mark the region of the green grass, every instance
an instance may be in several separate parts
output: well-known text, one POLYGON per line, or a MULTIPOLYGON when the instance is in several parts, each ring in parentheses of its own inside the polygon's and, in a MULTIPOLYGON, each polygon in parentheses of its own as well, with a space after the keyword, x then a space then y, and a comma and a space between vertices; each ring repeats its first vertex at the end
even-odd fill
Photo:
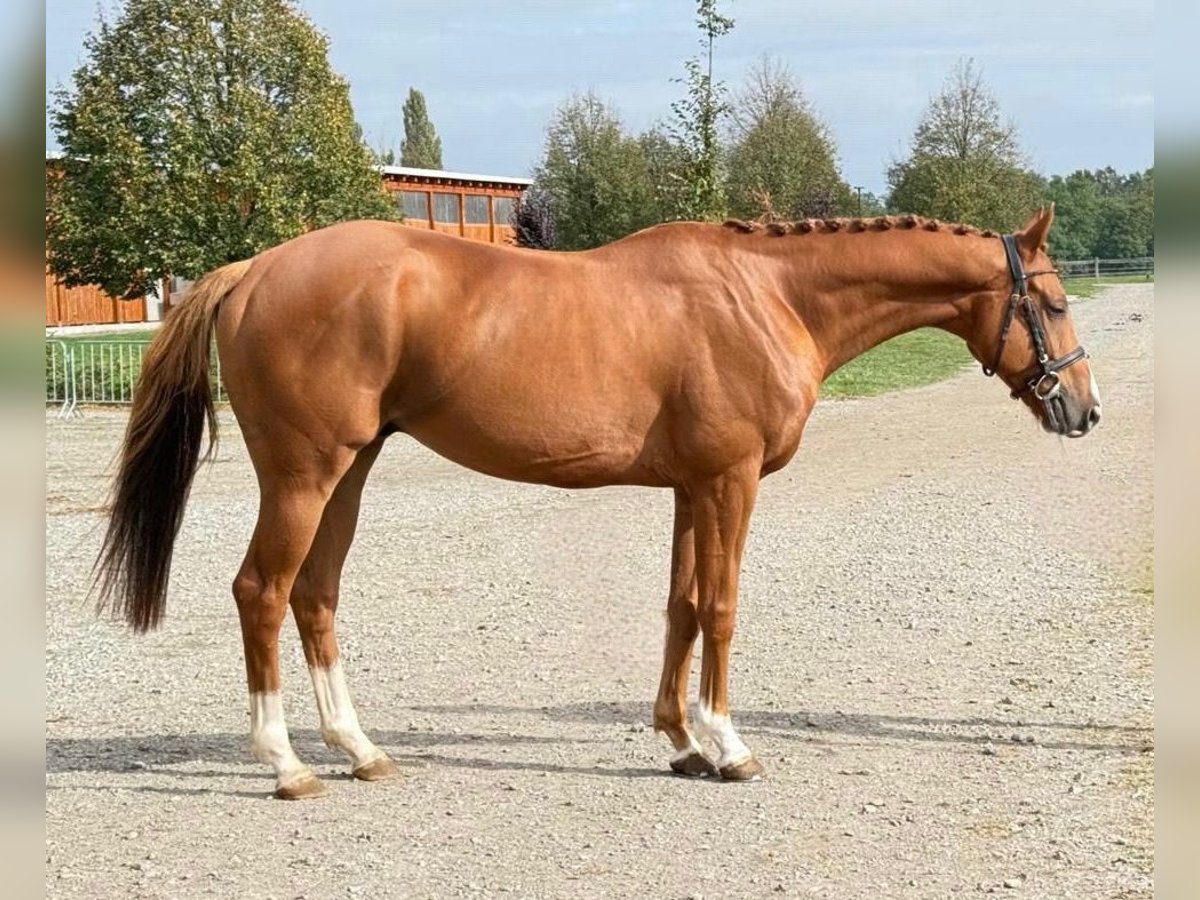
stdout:
POLYGON ((876 347, 842 367, 827 379, 822 388, 822 397, 839 398, 871 396, 895 390, 914 387, 942 380, 955 374, 973 360, 961 339, 940 330, 925 328, 898 336, 876 347))
POLYGON ((1153 275, 1119 275, 1115 276, 1103 276, 1098 279, 1089 277, 1085 278, 1068 278, 1063 280, 1063 285, 1068 295, 1086 299, 1092 298, 1107 286, 1118 284, 1135 284, 1154 283, 1153 275))

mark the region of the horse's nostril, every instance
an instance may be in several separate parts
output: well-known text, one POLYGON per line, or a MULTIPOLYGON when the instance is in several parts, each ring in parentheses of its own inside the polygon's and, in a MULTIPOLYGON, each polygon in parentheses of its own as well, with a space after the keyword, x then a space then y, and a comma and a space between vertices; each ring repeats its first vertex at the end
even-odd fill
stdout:
POLYGON ((1099 423, 1101 419, 1101 409, 1099 403, 1098 405, 1093 406, 1088 417, 1089 425, 1093 427, 1099 423))

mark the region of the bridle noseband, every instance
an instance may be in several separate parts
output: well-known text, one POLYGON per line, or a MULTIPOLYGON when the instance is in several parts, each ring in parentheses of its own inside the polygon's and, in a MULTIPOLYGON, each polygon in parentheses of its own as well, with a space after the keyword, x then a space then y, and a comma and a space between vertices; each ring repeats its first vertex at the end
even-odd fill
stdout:
POLYGON ((1022 386, 1011 391, 1011 398, 1018 399, 1028 391, 1032 391, 1035 397, 1045 403, 1053 418, 1055 412, 1049 409, 1050 402, 1059 396, 1061 387, 1060 371, 1088 356, 1082 345, 1057 359, 1050 359, 1045 329, 1035 303, 1028 292, 1028 279, 1037 275, 1058 273, 1055 269, 1025 272, 1014 235, 1004 235, 1002 239, 1013 284, 1013 289, 1004 317, 998 344, 992 366, 983 366, 983 373, 990 377, 997 372, 1018 307, 1022 308, 1037 357, 1037 363, 1018 377, 1022 386))

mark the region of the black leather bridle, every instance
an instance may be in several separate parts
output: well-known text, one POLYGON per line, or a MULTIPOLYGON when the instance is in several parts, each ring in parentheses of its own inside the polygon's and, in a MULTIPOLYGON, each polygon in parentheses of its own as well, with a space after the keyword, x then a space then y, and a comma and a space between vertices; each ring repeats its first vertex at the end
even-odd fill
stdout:
POLYGON ((1051 407, 1051 402, 1059 397, 1061 386, 1060 371, 1088 356, 1081 345, 1060 358, 1050 358, 1045 329, 1036 305, 1028 292, 1028 279, 1037 275, 1057 273, 1053 268, 1026 273, 1021 260, 1015 235, 1004 235, 1002 239, 1013 284, 1013 288, 1004 317, 998 344, 992 366, 983 365, 983 373, 989 377, 996 374, 1004 351, 1008 335, 1018 308, 1022 309, 1036 354, 1037 363, 1018 377, 1021 386, 1011 391, 1012 399, 1018 399, 1029 391, 1046 405, 1053 420, 1058 418, 1058 412, 1051 407))

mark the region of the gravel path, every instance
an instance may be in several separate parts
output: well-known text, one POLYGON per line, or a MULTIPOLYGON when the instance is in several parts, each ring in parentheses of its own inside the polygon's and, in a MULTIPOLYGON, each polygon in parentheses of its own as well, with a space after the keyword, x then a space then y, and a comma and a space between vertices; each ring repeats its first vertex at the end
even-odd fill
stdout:
POLYGON ((368 486, 359 536, 350 558, 339 625, 350 681, 365 728, 404 765, 408 777, 390 784, 357 784, 315 732, 316 714, 298 640, 288 625, 283 651, 286 706, 296 748, 330 783, 326 799, 294 804, 269 800, 270 773, 250 759, 241 648, 229 585, 251 530, 257 497, 244 447, 230 417, 218 461, 200 473, 178 548, 166 627, 143 639, 93 615, 82 597, 100 534, 107 469, 125 422, 121 412, 93 412, 68 424, 47 417, 47 892, 58 897, 695 896, 941 897, 982 892, 1044 897, 1139 897, 1152 895, 1153 799, 1152 689, 1153 285, 1116 287, 1074 310, 1104 396, 1105 421, 1094 435, 1069 443, 1043 434, 1027 412, 975 370, 929 388, 817 407, 796 461, 764 483, 747 550, 731 683, 736 723, 768 768, 768 780, 750 786, 680 780, 665 775, 669 744, 648 727, 660 663, 671 517, 669 492, 629 489, 572 492, 504 483, 458 469, 403 438, 390 441, 368 486))

